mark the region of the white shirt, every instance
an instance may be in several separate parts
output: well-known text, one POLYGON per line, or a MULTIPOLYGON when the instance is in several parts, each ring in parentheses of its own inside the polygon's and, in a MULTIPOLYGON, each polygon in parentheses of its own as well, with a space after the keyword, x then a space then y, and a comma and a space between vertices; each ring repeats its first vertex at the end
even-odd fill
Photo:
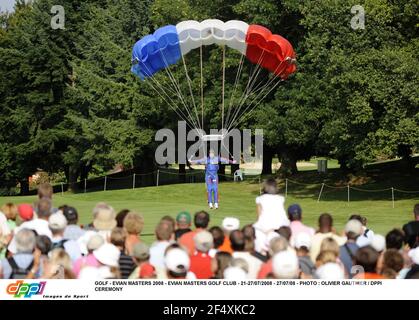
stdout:
POLYGON ((0 211, 0 236, 8 236, 11 232, 9 227, 7 223, 7 219, 3 212, 0 211))
POLYGON ((255 257, 248 252, 233 252, 232 256, 234 257, 232 258, 240 258, 244 259, 247 263, 249 268, 248 277, 250 279, 256 279, 260 269, 263 262, 259 259, 255 257))
POLYGON ((149 262, 156 268, 165 268, 165 261, 164 256, 166 248, 170 245, 170 241, 156 241, 158 242, 154 242, 150 248, 150 258, 149 262))
MULTIPOLYGON (((48 221, 41 219, 35 219, 33 220, 27 221, 23 223, 18 227, 17 226, 14 230, 14 234, 16 235, 20 230, 24 229, 28 229, 36 231, 37 235, 43 235, 48 236, 51 240, 52 238, 52 233, 50 229, 49 228, 48 221)), ((15 254, 17 252, 16 245, 15 237, 13 237, 8 247, 8 249, 11 253, 15 254)))
POLYGON ((284 208, 284 204, 285 200, 283 196, 270 194, 264 194, 257 197, 256 200, 256 204, 260 205, 261 209, 259 217, 257 221, 253 226, 263 232, 267 233, 267 232, 279 229, 282 226, 289 226, 290 222, 287 216, 284 208))

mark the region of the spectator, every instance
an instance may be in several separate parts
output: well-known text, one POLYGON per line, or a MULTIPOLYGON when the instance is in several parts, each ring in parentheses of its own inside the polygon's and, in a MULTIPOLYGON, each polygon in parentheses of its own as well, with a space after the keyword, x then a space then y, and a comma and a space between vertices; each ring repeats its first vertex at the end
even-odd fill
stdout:
POLYGON ((126 254, 125 246, 127 235, 126 229, 116 227, 112 230, 110 239, 110 243, 117 247, 120 251, 120 255, 118 263, 122 279, 127 279, 133 271, 135 269, 135 265, 134 261, 132 257, 126 254))
POLYGON ((0 208, 0 212, 3 212, 7 220, 7 223, 10 231, 13 231, 16 227, 16 219, 18 215, 18 208, 15 204, 11 203, 7 203, 0 208))
POLYGON ((231 266, 227 268, 226 268, 223 273, 224 279, 231 280, 243 280, 247 279, 247 274, 242 268, 238 267, 231 266))
POLYGON ((141 278, 141 271, 143 267, 147 269, 143 274, 143 276, 145 276, 150 277, 150 278, 155 276, 155 268, 149 263, 150 255, 150 249, 145 243, 141 242, 136 244, 135 244, 133 248, 133 255, 132 257, 136 266, 136 267, 129 277, 130 279, 134 279, 141 278), (152 272, 152 274, 150 274, 150 269, 152 272), (151 266, 152 268, 149 267, 151 266))
POLYGON ((260 268, 257 278, 260 279, 265 279, 270 273, 271 275, 273 271, 272 262, 273 264, 272 258, 275 254, 279 252, 288 250, 289 249, 289 245, 287 240, 276 233, 272 233, 276 235, 275 237, 270 240, 269 245, 269 257, 270 257, 260 268))
POLYGON ((276 231, 279 235, 283 237, 290 243, 291 238, 292 234, 292 231, 290 227, 286 226, 282 226, 276 231))
POLYGON ((249 265, 246 260, 245 260, 242 258, 232 258, 230 265, 232 267, 238 267, 242 269, 246 274, 247 279, 248 277, 249 269, 249 265))
POLYGON ((119 211, 117 215, 116 214, 117 227, 122 228, 123 228, 123 223, 126 216, 130 211, 129 209, 121 209, 123 210, 119 211))
POLYGON ((211 258, 208 254, 209 250, 213 247, 213 238, 211 233, 207 231, 203 231, 198 233, 194 237, 195 246, 196 250, 193 256, 191 256, 190 261, 190 271, 194 273, 197 279, 210 279, 213 275, 211 268, 211 258))
MULTIPOLYGON (((164 259, 165 252, 167 248, 171 243, 173 239, 173 229, 171 224, 162 220, 157 226, 155 230, 155 233, 157 241, 153 243, 150 249, 150 262, 156 269, 160 269, 164 268, 165 264, 164 259)), ((189 269, 189 264, 188 267, 189 269)))
POLYGON ((223 279, 225 270, 228 268, 232 260, 232 258, 231 254, 227 252, 220 251, 215 254, 215 256, 212 260, 212 271, 214 275, 213 278, 216 279, 223 279))
POLYGON ((103 238, 104 238, 105 242, 109 242, 110 238, 110 235, 113 228, 116 227, 115 213, 113 209, 107 208, 103 208, 98 210, 95 214, 95 218, 93 222, 93 226, 103 238))
POLYGON ((64 238, 67 239, 74 240, 78 240, 85 232, 78 224, 78 214, 77 210, 73 207, 71 207, 66 205, 60 208, 62 211, 67 221, 67 226, 65 230, 64 231, 64 238))
POLYGON ((294 239, 296 252, 298 258, 299 266, 301 272, 308 276, 314 277, 316 269, 314 264, 309 255, 311 244, 311 235, 307 233, 300 231, 294 239))
POLYGON ((400 250, 402 249, 405 237, 405 236, 402 230, 398 229, 392 229, 386 236, 386 248, 389 249, 393 249, 400 250))
MULTIPOLYGON (((179 279, 194 278, 193 273, 189 272, 190 264, 190 259, 187 253, 183 250, 179 248, 172 248, 166 252, 164 260, 164 264, 166 269, 166 274, 167 278, 172 279, 179 279)), ((168 228, 171 228, 170 224, 168 228)))
POLYGON ((0 213, 0 259, 5 257, 7 245, 8 245, 12 236, 12 234, 8 224, 6 216, 1 212, 0 213))
POLYGON ((36 275, 37 270, 32 270, 34 262, 34 258, 33 253, 35 249, 36 242, 36 238, 35 234, 32 230, 26 229, 21 229, 16 233, 14 237, 16 248, 15 254, 9 258, 2 259, 1 264, 1 271, 0 269, 1 278, 6 279, 21 279, 25 278, 31 272, 36 275))
POLYGON ((288 219, 290 220, 290 224, 289 226, 291 230, 291 234, 292 236, 290 242, 291 245, 294 245, 294 241, 300 232, 302 232, 311 236, 315 235, 315 230, 312 228, 307 226, 302 223, 302 209, 299 204, 294 204, 289 206, 287 211, 288 215, 288 219))
POLYGON ((377 273, 377 264, 379 256, 379 253, 370 246, 361 247, 357 252, 355 256, 355 264, 361 266, 362 268, 361 272, 354 276, 355 279, 381 279, 384 277, 377 273))
POLYGON ((81 252, 78 244, 76 241, 67 239, 64 238, 64 231, 67 225, 67 221, 64 215, 59 211, 53 214, 49 218, 49 227, 52 233, 52 249, 60 248, 64 249, 69 256, 73 262, 81 257, 81 252))
POLYGON ((379 234, 375 234, 372 240, 371 245, 377 252, 381 253, 385 251, 386 249, 386 240, 384 236, 379 234))
POLYGON ((133 251, 133 248, 135 244, 141 242, 140 237, 140 235, 143 229, 144 225, 144 220, 142 216, 138 214, 133 212, 129 212, 125 217, 123 225, 128 234, 126 238, 125 248, 126 252, 128 255, 132 255, 133 251))
POLYGON ((256 233, 256 240, 255 247, 256 251, 261 252, 263 251, 263 247, 266 240, 266 235, 271 231, 277 230, 282 226, 288 226, 290 223, 286 215, 284 208, 284 204, 285 200, 283 196, 278 195, 277 183, 276 183, 275 179, 269 179, 265 181, 262 195, 256 198, 257 214, 257 221, 254 225, 256 233))
POLYGON ((89 236, 87 240, 86 249, 87 247, 87 254, 75 261, 73 265, 73 270, 74 274, 78 277, 81 271, 85 267, 92 267, 97 268, 101 265, 93 253, 96 250, 102 246, 105 242, 102 236, 92 231, 87 231, 84 237, 89 236))
POLYGON ((204 211, 200 211, 195 214, 194 219, 195 230, 188 232, 184 234, 179 238, 178 243, 186 248, 187 248, 188 252, 190 256, 194 254, 195 250, 195 248, 193 238, 195 234, 201 231, 206 230, 209 224, 210 218, 208 213, 204 211))
POLYGON ((390 279, 397 279, 399 272, 403 269, 404 263, 404 259, 402 254, 398 250, 394 249, 389 249, 382 254, 382 258, 379 260, 377 269, 378 273, 381 273, 385 278, 390 279), (381 263, 383 265, 380 265, 380 260, 382 260, 381 263))
POLYGON ((176 217, 176 223, 175 238, 176 242, 182 235, 191 231, 191 221, 192 219, 190 213, 186 211, 181 211, 176 217))
POLYGON ((28 221, 32 220, 34 216, 34 211, 32 205, 26 204, 20 204, 18 207, 18 211, 19 217, 22 223, 28 221))
POLYGON ((318 255, 315 262, 316 269, 320 268, 321 266, 326 264, 329 263, 337 263, 338 256, 336 252, 337 251, 333 251, 326 250, 322 251, 321 251, 318 255))
POLYGON ((51 251, 49 261, 44 271, 42 278, 51 279, 75 279, 76 277, 72 270, 72 266, 71 259, 67 252, 61 248, 56 248, 51 251))
POLYGON ((332 238, 337 242, 339 246, 344 244, 346 241, 346 237, 341 237, 335 234, 333 230, 333 219, 331 215, 327 213, 325 213, 319 216, 318 222, 319 224, 319 229, 317 233, 313 236, 312 241, 310 256, 312 261, 316 261, 317 256, 320 252, 320 248, 322 241, 326 238, 332 238))
POLYGON ((214 258, 217 252, 226 252, 219 249, 223 244, 225 240, 225 236, 223 231, 220 227, 216 226, 209 228, 209 232, 212 234, 213 238, 214 246, 209 252, 209 255, 213 258, 214 258))
POLYGON ((93 254, 97 260, 100 264, 101 271, 103 278, 120 278, 119 263, 120 251, 117 247, 110 243, 105 243, 97 249, 93 251, 93 254))
POLYGON ((286 250, 287 251, 282 251, 277 253, 273 258, 273 274, 275 278, 280 279, 299 279, 299 264, 298 259, 296 254, 290 251, 286 250))
POLYGON ((230 239, 230 235, 232 231, 237 230, 240 228, 240 223, 239 219, 232 217, 227 217, 223 219, 222 223, 222 227, 224 234, 224 239, 223 244, 219 247, 219 251, 223 251, 232 254, 233 251, 231 247, 230 239))
POLYGON ((38 198, 39 200, 43 199, 47 199, 52 200, 53 194, 53 188, 51 184, 49 183, 43 183, 39 185, 37 191, 38 198))
POLYGON ((95 230, 94 224, 94 220, 96 219, 99 212, 99 211, 103 210, 107 210, 113 213, 114 216, 115 214, 115 210, 111 206, 104 202, 100 202, 96 204, 92 211, 92 215, 93 221, 87 225, 86 224, 85 229, 90 230, 95 230))
POLYGON ((419 279, 419 249, 417 246, 416 248, 409 251, 409 257, 412 261, 412 264, 410 269, 407 273, 405 277, 405 279, 419 279))
MULTIPOLYGON (((52 239, 52 233, 49 227, 48 221, 51 214, 51 200, 44 198, 39 200, 37 204, 37 218, 23 223, 13 231, 16 233, 23 229, 29 229, 35 231, 37 235, 45 235, 52 239)), ((16 247, 15 238, 13 238, 8 246, 8 250, 12 253, 16 253, 16 247)))
POLYGON ((139 278, 144 279, 155 279, 156 277, 156 272, 155 268, 151 264, 147 263, 142 266, 140 271, 139 278))
POLYGON ((247 262, 249 266, 249 270, 248 277, 252 279, 256 279, 260 268, 262 264, 262 261, 254 256, 249 252, 245 250, 245 237, 243 232, 238 230, 234 230, 230 235, 231 248, 233 249, 233 255, 232 253, 233 258, 242 258, 247 262))
POLYGON ((419 244, 419 203, 415 204, 415 205, 413 209, 414 220, 408 223, 403 226, 403 230, 405 234, 405 241, 409 246, 411 249, 416 248, 419 244))
POLYGON ((168 215, 164 216, 163 216, 160 221, 169 223, 174 231, 176 230, 176 220, 172 217, 168 215))
POLYGON ((345 277, 344 272, 341 267, 337 263, 333 262, 327 262, 318 268, 315 274, 317 278, 321 279, 330 280, 337 280, 344 279, 345 277))
POLYGON ((363 247, 371 244, 372 241, 374 236, 374 232, 367 227, 367 218, 363 217, 358 214, 354 214, 350 216, 349 220, 357 220, 362 224, 363 228, 362 233, 357 239, 357 243, 358 247, 363 247))
POLYGON ((267 255, 264 255, 256 251, 255 250, 255 238, 256 238, 254 226, 250 224, 243 227, 242 231, 244 235, 245 241, 245 251, 250 252, 253 256, 257 258, 263 262, 266 262, 268 259, 267 255))
POLYGON ((354 219, 348 221, 345 226, 345 233, 347 238, 347 242, 344 245, 340 246, 339 258, 342 262, 345 268, 346 273, 351 277, 351 271, 356 253, 359 248, 356 243, 356 239, 363 233, 363 226, 359 220, 354 219))

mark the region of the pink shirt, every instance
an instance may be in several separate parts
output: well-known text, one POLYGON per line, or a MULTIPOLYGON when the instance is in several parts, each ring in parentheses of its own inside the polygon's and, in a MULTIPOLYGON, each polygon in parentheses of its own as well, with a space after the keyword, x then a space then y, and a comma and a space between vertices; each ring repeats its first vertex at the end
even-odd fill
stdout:
POLYGON ((80 258, 75 261, 73 267, 73 271, 77 278, 82 268, 87 266, 94 267, 98 267, 101 265, 92 253, 80 258))
POLYGON ((291 245, 294 245, 294 240, 299 233, 306 233, 312 237, 315 233, 315 229, 307 226, 305 225, 300 221, 292 221, 290 224, 290 228, 292 232, 292 236, 290 240, 291 245))

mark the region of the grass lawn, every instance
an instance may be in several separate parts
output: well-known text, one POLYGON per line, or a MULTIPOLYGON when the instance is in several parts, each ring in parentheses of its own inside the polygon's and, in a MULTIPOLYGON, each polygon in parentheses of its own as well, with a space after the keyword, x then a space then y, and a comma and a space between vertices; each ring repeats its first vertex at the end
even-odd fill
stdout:
MULTIPOLYGON (((194 184, 181 184, 156 187, 139 188, 134 190, 122 190, 76 194, 65 193, 64 195, 58 194, 54 195, 54 207, 66 204, 76 207, 80 215, 80 223, 90 223, 92 209, 97 202, 104 201, 110 204, 117 210, 127 208, 142 213, 145 219, 144 240, 149 243, 153 240, 152 234, 156 224, 162 216, 167 215, 175 216, 180 210, 186 210, 192 213, 198 210, 207 209, 205 185, 200 183, 194 184)), ((326 212, 331 213, 335 220, 335 226, 340 232, 350 213, 358 213, 368 218, 370 228, 379 233, 385 233, 392 228, 400 227, 412 218, 412 210, 415 203, 419 202, 419 194, 395 201, 395 209, 392 208, 391 193, 384 193, 380 198, 370 199, 368 194, 353 192, 353 200, 348 205, 345 190, 324 190, 324 199, 317 203, 318 187, 313 185, 300 189, 290 184, 286 204, 298 203, 303 207, 304 222, 315 227, 319 214, 326 212)), ((255 198, 259 193, 259 182, 221 182, 220 187, 220 209, 211 211, 211 225, 219 224, 225 216, 234 216, 239 218, 242 225, 255 222, 255 198)), ((23 197, 0 197, 0 206, 6 202, 25 203, 32 203, 36 199, 33 195, 23 197)))

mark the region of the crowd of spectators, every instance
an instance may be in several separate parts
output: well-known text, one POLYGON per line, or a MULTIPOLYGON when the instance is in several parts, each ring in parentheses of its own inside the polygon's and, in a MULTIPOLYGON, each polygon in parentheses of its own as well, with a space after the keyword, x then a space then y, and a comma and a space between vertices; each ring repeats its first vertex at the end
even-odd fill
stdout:
POLYGON ((262 195, 256 198, 256 215, 254 223, 242 226, 237 217, 225 217, 220 226, 212 225, 210 215, 204 211, 197 212, 193 215, 183 210, 175 218, 169 215, 161 218, 154 230, 154 240, 149 247, 141 236, 144 225, 143 215, 127 209, 117 212, 105 202, 97 203, 93 209, 90 223, 80 226, 77 208, 66 205, 54 207, 52 187, 48 184, 40 185, 36 204, 4 204, 0 209, 0 279, 40 278, 53 279, 106 279, 110 278, 135 279, 355 279, 419 279, 419 203, 413 207, 413 220, 400 228, 394 228, 384 235, 376 234, 369 228, 367 219, 359 214, 350 215, 341 233, 335 229, 332 215, 325 213, 318 216, 318 225, 314 228, 305 224, 302 208, 297 204, 291 204, 285 211, 283 198, 278 192, 275 180, 270 179, 265 182, 262 195))

